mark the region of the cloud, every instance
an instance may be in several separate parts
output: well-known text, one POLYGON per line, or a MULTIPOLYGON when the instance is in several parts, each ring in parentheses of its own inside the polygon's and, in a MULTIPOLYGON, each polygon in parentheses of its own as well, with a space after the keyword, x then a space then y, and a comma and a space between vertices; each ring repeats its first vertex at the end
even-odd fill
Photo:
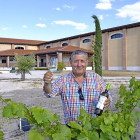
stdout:
POLYGON ((23 28, 27 28, 27 26, 25 25, 22 26, 23 28))
POLYGON ((61 11, 59 10, 62 10, 58 7, 59 8, 53 8, 53 10, 61 11))
POLYGON ((135 20, 140 21, 140 1, 138 2, 137 2, 131 5, 126 5, 120 9, 116 10, 119 12, 116 14, 117 17, 124 18, 130 17, 132 21, 135 20))
POLYGON ((55 9, 59 11, 61 9, 59 7, 55 9))
POLYGON ((63 8, 67 9, 67 8, 73 11, 76 7, 77 6, 73 6, 63 5, 63 8))
POLYGON ((8 27, 4 27, 4 28, 1 29, 3 30, 8 30, 8 27))
POLYGON ((66 21, 53 21, 52 25, 53 24, 67 25, 74 26, 76 30, 81 30, 82 31, 88 28, 88 26, 84 23, 78 23, 68 20, 64 20, 66 21))
POLYGON ((103 15, 99 15, 99 19, 102 20, 103 20, 103 15))
POLYGON ((36 26, 42 27, 46 27, 46 25, 44 24, 36 24, 36 26))
POLYGON ((100 3, 96 4, 95 8, 105 10, 111 9, 112 7, 111 1, 115 1, 113 0, 99 0, 99 2, 100 3))

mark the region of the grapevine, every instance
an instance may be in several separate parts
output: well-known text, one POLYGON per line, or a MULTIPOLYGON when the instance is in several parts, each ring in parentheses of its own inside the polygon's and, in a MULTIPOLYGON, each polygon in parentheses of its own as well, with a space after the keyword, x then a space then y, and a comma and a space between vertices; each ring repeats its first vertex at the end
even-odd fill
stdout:
MULTIPOLYGON (((117 110, 113 112, 112 113, 110 109, 108 109, 103 112, 102 116, 96 117, 92 117, 83 109, 80 110, 80 114, 78 118, 78 122, 79 122, 80 120, 81 124, 77 123, 76 121, 70 121, 68 125, 72 128, 70 129, 67 127, 62 125, 59 121, 60 116, 56 114, 53 114, 48 110, 38 106, 28 109, 26 105, 21 103, 18 103, 9 99, 5 99, 0 98, 2 102, 6 103, 2 109, 2 117, 11 119, 16 117, 20 118, 24 118, 28 119, 29 123, 33 126, 28 135, 29 140, 45 140, 46 137, 49 137, 50 140, 71 140, 72 137, 76 140, 131 140, 131 137, 135 139, 136 125, 137 123, 140 119, 140 110, 139 112, 140 104, 140 82, 135 80, 134 76, 130 81, 129 89, 127 90, 126 86, 121 85, 119 93, 120 97, 115 105, 116 109, 117 110)), ((0 131, 0 140, 2 140, 3 136, 4 135, 2 131, 0 131)))

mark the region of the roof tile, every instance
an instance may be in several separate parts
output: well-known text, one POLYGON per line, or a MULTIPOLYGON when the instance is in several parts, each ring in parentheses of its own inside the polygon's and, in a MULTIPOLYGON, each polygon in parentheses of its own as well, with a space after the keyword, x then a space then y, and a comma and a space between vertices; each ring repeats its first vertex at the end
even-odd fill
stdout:
POLYGON ((15 52, 16 53, 20 55, 28 55, 32 53, 35 54, 43 54, 55 52, 72 52, 79 49, 91 54, 93 54, 93 51, 77 47, 69 45, 69 46, 60 47, 56 47, 47 49, 37 50, 22 50, 14 49, 8 50, 0 51, 0 56, 9 56, 7 55, 12 56, 14 56, 15 52))
POLYGON ((0 38, 0 43, 5 43, 10 44, 14 43, 12 44, 27 44, 30 45, 28 44, 33 45, 38 45, 38 44, 46 42, 46 41, 30 40, 20 39, 6 38, 0 38))

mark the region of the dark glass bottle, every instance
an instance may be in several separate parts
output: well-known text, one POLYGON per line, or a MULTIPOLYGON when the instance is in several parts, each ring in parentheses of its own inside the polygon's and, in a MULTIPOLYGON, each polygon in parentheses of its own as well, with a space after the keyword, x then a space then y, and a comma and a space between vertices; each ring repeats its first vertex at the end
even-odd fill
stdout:
POLYGON ((108 83, 106 89, 105 90, 100 97, 100 98, 96 107, 94 114, 96 114, 96 116, 101 116, 104 108, 104 104, 106 99, 107 99, 109 95, 108 96, 108 91, 110 87, 110 85, 112 84, 108 83))

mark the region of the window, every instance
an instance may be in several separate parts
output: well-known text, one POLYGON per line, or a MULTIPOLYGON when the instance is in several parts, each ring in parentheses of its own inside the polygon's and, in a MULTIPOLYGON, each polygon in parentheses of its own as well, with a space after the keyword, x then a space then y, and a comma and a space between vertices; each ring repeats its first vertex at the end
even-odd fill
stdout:
POLYGON ((86 43, 91 42, 91 39, 85 39, 84 38, 83 43, 86 43))
POLYGON ((2 63, 7 63, 5 62, 7 61, 2 59, 2 63))
POLYGON ((46 50, 47 49, 51 48, 51 46, 46 46, 46 50))
POLYGON ((124 35, 120 33, 116 33, 116 34, 111 35, 111 39, 120 38, 124 37, 122 36, 124 35))
POLYGON ((68 46, 68 43, 64 42, 66 43, 62 43, 62 46, 68 46))
POLYGON ((12 58, 10 58, 10 61, 14 61, 14 59, 12 58))
POLYGON ((15 47, 15 49, 19 49, 24 50, 24 47, 17 46, 19 47, 15 47))

